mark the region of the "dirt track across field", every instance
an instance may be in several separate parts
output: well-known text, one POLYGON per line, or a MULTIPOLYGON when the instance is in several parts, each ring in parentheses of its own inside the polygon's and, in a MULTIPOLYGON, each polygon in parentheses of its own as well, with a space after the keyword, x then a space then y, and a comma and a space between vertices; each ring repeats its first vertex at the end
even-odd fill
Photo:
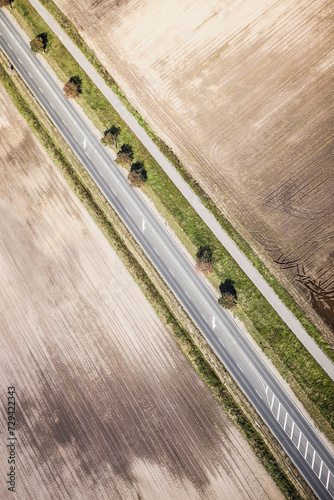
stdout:
POLYGON ((57 4, 72 21, 135 106, 164 140, 171 146, 191 172, 245 237, 261 252, 267 252, 288 277, 310 301, 328 322, 334 324, 334 269, 333 240, 334 236, 333 115, 333 79, 334 9, 330 0, 304 0, 294 4, 289 0, 224 1, 130 0, 121 2, 81 0, 74 5, 66 0, 56 0, 57 4))
POLYGON ((16 386, 16 438, 17 498, 22 499, 165 499, 268 499, 278 499, 282 496, 255 457, 244 439, 217 404, 182 354, 111 247, 70 190, 1 87, 0 92, 0 164, 1 170, 0 193, 0 316, 1 332, 0 355, 1 406, 0 495, 1 499, 14 498, 4 483, 8 471, 6 440, 7 386, 16 386))

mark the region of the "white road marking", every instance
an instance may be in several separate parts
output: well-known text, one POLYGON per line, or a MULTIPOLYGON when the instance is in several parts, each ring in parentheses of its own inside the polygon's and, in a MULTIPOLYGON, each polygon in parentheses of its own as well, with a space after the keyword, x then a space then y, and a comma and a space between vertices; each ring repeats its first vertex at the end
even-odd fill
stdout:
POLYGON ((284 424, 284 430, 285 430, 287 419, 288 413, 286 412, 284 424))
POLYGON ((110 188, 114 195, 116 196, 116 195, 115 191, 111 188, 110 188))
POLYGON ((101 176, 102 178, 103 176, 103 175, 99 169, 98 171, 101 176))
POLYGON ((39 86, 39 90, 43 93, 45 93, 43 91, 39 86))
POLYGON ((305 452, 304 459, 306 459, 308 448, 309 444, 308 440, 307 442, 305 452))
POLYGON ((169 272, 173 275, 171 276, 175 277, 174 273, 169 269, 169 272))
POLYGON ((29 71, 28 74, 30 77, 31 78, 33 79, 32 75, 31 75, 29 71))
POLYGON ((54 107, 50 101, 50 105, 54 110, 54 107))
POLYGON ((2 36, 1 32, 0 31, 0 36, 2 36))
POLYGON ((142 224, 142 230, 144 233, 145 229, 145 219, 143 219, 142 224))
POLYGON ((153 247, 154 250, 157 255, 159 255, 159 252, 155 249, 157 248, 153 247))
POLYGON ((319 477, 318 475, 319 479, 320 479, 322 472, 323 465, 323 461, 321 459, 321 463, 319 473, 319 477))
POLYGON ((77 142, 78 144, 78 142, 77 138, 73 135, 72 136, 75 140, 77 142))
POLYGON ((90 159, 90 158, 87 152, 85 152, 86 156, 90 159))
POLYGON ((273 396, 270 408, 272 412, 272 410, 274 402, 275 396, 273 393, 273 396))
POLYGON ((67 126, 64 120, 61 120, 63 124, 67 127, 67 126))
POLYGON ((297 449, 299 450, 300 443, 302 434, 300 430, 299 429, 300 435, 299 436, 297 449))
POLYGON ((87 142, 87 138, 88 137, 84 136, 84 140, 83 144, 84 150, 86 148, 87 142))
POLYGON ((290 438, 292 440, 293 433, 295 424, 293 420, 292 423, 293 421, 292 426, 290 438))
POLYGON ((312 468, 313 471, 315 459, 316 453, 314 449, 313 453, 312 464, 311 468, 312 468))
POLYGON ((243 371, 241 367, 240 367, 238 363, 236 363, 237 366, 242 373, 243 373, 243 371))
POLYGON ((22 62, 19 57, 18 60, 22 65, 22 62))
POLYGON ((8 47, 12 50, 12 48, 7 42, 8 47))
POLYGON ((326 485, 326 489, 328 490, 330 475, 331 473, 329 469, 328 468, 328 473, 326 485))
POLYGON ((185 293, 190 300, 191 300, 190 297, 186 291, 185 292, 185 293))
POLYGON ((212 326, 213 330, 214 330, 216 326, 215 319, 216 319, 214 315, 212 321, 212 326))
POLYGON ((207 322, 205 323, 208 323, 206 319, 203 315, 204 314, 201 314, 202 318, 207 322))
POLYGON ((279 401, 279 403, 277 415, 277 421, 279 421, 279 417, 281 405, 279 401))
POLYGON ((225 345, 221 339, 219 338, 218 337, 219 342, 223 345, 224 348, 225 346, 225 345))
POLYGON ((262 401, 262 398, 258 391, 255 389, 255 391, 262 401))
POLYGON ((124 207, 127 213, 130 215, 130 214, 129 210, 125 207, 124 207))

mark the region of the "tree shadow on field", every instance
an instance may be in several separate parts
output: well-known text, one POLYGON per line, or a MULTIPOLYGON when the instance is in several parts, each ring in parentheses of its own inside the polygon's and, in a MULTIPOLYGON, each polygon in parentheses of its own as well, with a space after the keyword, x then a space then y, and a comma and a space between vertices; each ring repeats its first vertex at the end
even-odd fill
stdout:
POLYGON ((78 76, 72 76, 69 80, 70 83, 74 83, 77 87, 79 94, 83 93, 82 92, 82 81, 80 77, 78 76))
POLYGON ((118 137, 120 133, 121 129, 120 128, 113 125, 103 133, 105 137, 109 132, 112 136, 118 137))
POLYGON ((47 46, 48 40, 48 33, 45 32, 38 34, 36 38, 41 38, 43 42, 44 47, 44 51, 47 46))
POLYGON ((234 286, 234 281, 230 279, 226 279, 225 281, 220 284, 219 289, 222 295, 227 294, 225 293, 232 295, 236 300, 237 298, 237 292, 234 286))

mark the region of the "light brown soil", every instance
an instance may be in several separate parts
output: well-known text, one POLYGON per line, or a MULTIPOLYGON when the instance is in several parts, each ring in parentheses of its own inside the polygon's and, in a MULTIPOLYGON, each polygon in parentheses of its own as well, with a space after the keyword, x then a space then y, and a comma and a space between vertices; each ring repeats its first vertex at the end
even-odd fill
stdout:
POLYGON ((113 0, 81 0, 74 4, 68 0, 56 0, 57 4, 73 22, 135 106, 157 132, 174 150, 195 177, 244 236, 261 252, 267 252, 289 278, 328 321, 334 325, 334 257, 333 246, 334 230, 333 119, 334 8, 330 0, 303 0, 299 2, 288 0, 186 0, 130 0, 117 2, 113 0))
POLYGON ((16 499, 39 499, 190 499, 278 499, 282 496, 255 457, 244 439, 220 408, 184 357, 107 241, 72 193, 1 87, 0 92, 0 162, 1 170, 0 193, 0 314, 1 334, 0 353, 1 411, 0 468, 2 476, 0 499, 13 498, 4 481, 9 470, 6 423, 8 386, 15 386, 17 393, 16 499))

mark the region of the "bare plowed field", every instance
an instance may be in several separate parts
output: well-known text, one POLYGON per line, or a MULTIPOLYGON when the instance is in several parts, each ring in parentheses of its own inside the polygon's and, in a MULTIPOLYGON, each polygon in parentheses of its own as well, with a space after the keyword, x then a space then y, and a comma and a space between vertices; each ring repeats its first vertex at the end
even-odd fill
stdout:
POLYGON ((0 498, 37 499, 149 499, 278 499, 282 496, 251 451, 247 443, 218 405, 185 358, 105 238, 70 190, 5 93, 0 86, 0 266, 1 270, 0 293, 0 379, 1 383, 0 498), (16 386, 16 494, 7 491, 6 481, 8 472, 7 386, 16 386))
POLYGON ((68 0, 56 0, 57 4, 73 22, 135 106, 157 132, 174 150, 190 171, 244 236, 262 253, 267 253, 328 321, 334 325, 334 202, 333 119, 334 8, 331 0, 303 0, 299 2, 288 0, 168 0, 130 0, 118 2, 111 0, 80 0, 74 4, 68 0))

